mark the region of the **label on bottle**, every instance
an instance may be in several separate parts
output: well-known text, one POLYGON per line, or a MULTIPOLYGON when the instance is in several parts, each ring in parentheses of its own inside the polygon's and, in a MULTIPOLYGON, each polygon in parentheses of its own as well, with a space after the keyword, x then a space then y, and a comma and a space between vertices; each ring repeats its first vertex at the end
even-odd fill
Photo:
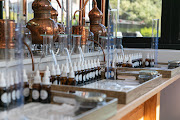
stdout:
POLYGON ((78 81, 78 75, 76 75, 75 78, 76 81, 78 81))
POLYGON ((48 95, 48 92, 45 90, 41 90, 40 93, 40 98, 43 100, 47 99, 48 95))
POLYGON ((39 91, 37 90, 33 90, 32 93, 32 97, 34 100, 39 99, 39 91))
POLYGON ((19 99, 20 99, 20 90, 16 90, 16 98, 19 99))
POLYGON ((147 60, 145 63, 145 66, 149 66, 149 62, 147 60))
POLYGON ((92 78, 92 72, 89 73, 89 78, 92 78))
POLYGON ((95 79, 96 73, 96 71, 93 72, 93 76, 95 79))
POLYGON ((11 93, 9 91, 8 96, 8 102, 11 103, 11 93))
POLYGON ((80 74, 78 78, 79 81, 82 81, 82 74, 80 74))
POLYGON ((23 93, 24 97, 28 97, 30 94, 30 89, 28 88, 24 88, 23 93))
POLYGON ((96 76, 98 76, 98 70, 96 70, 96 76))
POLYGON ((114 77, 114 73, 115 72, 111 71, 111 77, 114 77))
POLYGON ((108 77, 109 78, 110 76, 110 72, 108 72, 108 76, 107 77, 107 71, 105 74, 106 79, 108 77))
POLYGON ((12 92, 12 100, 16 100, 16 91, 14 89, 12 92))
POLYGON ((154 66, 154 62, 150 62, 150 65, 153 66, 154 66))
POLYGON ((53 85, 58 85, 58 81, 56 79, 53 83, 53 85))
POLYGON ((86 75, 83 76, 83 81, 86 81, 86 75))
POLYGON ((142 61, 140 61, 139 65, 141 66, 142 65, 142 61))
POLYGON ((1 96, 1 101, 4 103, 8 103, 8 94, 7 93, 3 93, 1 96))

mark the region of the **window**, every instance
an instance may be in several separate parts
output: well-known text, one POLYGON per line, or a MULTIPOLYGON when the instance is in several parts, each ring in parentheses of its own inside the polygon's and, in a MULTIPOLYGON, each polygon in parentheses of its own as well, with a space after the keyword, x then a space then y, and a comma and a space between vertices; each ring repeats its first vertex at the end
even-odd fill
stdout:
MULTIPOLYGON (((161 19, 161 12, 162 4, 162 0, 110 0, 109 2, 110 8, 117 8, 119 12, 118 27, 118 32, 122 32, 124 38, 125 37, 151 37, 152 35, 152 19, 161 19)), ((159 27, 160 29, 160 26, 159 27)))

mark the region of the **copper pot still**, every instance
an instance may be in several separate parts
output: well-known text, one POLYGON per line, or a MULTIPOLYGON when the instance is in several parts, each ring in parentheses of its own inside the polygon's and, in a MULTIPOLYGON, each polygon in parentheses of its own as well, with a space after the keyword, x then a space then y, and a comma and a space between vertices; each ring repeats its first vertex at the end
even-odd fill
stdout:
POLYGON ((58 32, 59 34, 58 27, 57 23, 53 20, 51 18, 51 14, 52 6, 50 2, 48 1, 50 0, 34 0, 34 2, 32 4, 32 8, 34 12, 34 18, 27 22, 26 27, 31 31, 32 37, 32 44, 43 44, 43 37, 39 35, 45 34, 50 35, 54 35, 53 40, 55 41, 57 38, 58 32))
POLYGON ((98 9, 97 4, 94 4, 94 5, 93 9, 89 12, 90 24, 90 31, 94 33, 94 38, 97 42, 98 41, 98 37, 99 35, 104 36, 106 36, 107 32, 106 28, 102 23, 101 25, 102 21, 103 13, 98 9))

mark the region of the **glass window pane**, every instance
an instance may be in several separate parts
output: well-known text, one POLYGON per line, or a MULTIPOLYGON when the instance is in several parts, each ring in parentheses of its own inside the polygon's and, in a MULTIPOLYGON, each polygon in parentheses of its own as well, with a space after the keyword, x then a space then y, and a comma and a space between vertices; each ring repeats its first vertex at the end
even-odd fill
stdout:
MULTIPOLYGON (((161 22, 161 14, 162 4, 162 0, 110 0, 110 8, 117 8, 119 12, 118 27, 118 32, 123 34, 123 37, 151 37, 152 35, 152 19, 160 19, 161 22)), ((159 28, 161 28, 160 25, 159 28)), ((161 23, 160 24, 161 26, 161 23)))

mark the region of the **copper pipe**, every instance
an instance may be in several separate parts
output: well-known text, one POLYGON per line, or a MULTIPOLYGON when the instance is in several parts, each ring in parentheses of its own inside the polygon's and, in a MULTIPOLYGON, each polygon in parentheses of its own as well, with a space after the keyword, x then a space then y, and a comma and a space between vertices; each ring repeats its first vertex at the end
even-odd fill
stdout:
POLYGON ((105 10, 106 0, 102 0, 101 3, 101 10, 103 14, 102 20, 102 24, 105 25, 105 10))
POLYGON ((32 71, 34 71, 34 67, 35 69, 34 64, 34 57, 32 52, 31 49, 27 43, 23 41, 23 43, 28 49, 28 50, 30 53, 32 61, 32 71))
POLYGON ((105 61, 105 53, 103 47, 100 45, 101 44, 96 41, 92 39, 88 39, 88 40, 93 42, 99 45, 100 46, 103 53, 104 59, 104 63, 105 61))
MULTIPOLYGON (((85 0, 87 1, 85 2, 83 8, 79 9, 81 10, 76 10, 74 13, 74 18, 72 19, 76 19, 75 14, 78 12, 82 12, 85 8, 85 7, 87 4, 89 0, 85 0)), ((96 0, 93 0, 94 4, 94 6, 97 6, 97 4, 96 0)))

